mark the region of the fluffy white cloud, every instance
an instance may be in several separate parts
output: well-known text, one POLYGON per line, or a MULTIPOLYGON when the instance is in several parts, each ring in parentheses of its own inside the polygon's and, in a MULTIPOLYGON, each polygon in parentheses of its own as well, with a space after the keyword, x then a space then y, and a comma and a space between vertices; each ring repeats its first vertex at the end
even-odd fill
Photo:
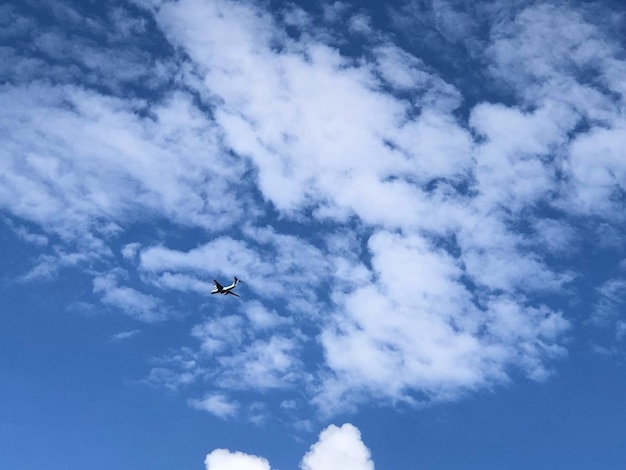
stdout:
POLYGON ((328 365, 335 372, 326 381, 317 402, 323 409, 332 412, 337 403, 346 403, 372 393, 381 399, 388 398, 395 400, 450 399, 465 391, 493 382, 506 380, 506 367, 513 364, 520 366, 533 378, 545 373, 540 367, 543 358, 562 354, 563 350, 556 341, 569 324, 560 313, 543 306, 538 309, 527 305, 520 298, 491 295, 482 309, 473 302, 473 296, 462 279, 462 268, 444 250, 435 250, 421 238, 405 239, 396 235, 381 233, 371 239, 370 244, 375 255, 372 263, 379 279, 379 285, 362 287, 346 298, 345 309, 347 316, 339 318, 334 326, 323 329, 322 338, 328 365))
POLYGON ((256 470, 271 470, 269 463, 266 459, 259 457, 239 452, 231 452, 225 449, 216 449, 206 456, 205 462, 206 470, 239 470, 243 469, 256 470))
POLYGON ((312 446, 308 453, 304 457, 301 464, 301 470, 338 470, 342 469, 351 470, 374 470, 374 463, 371 461, 369 449, 363 444, 359 430, 353 425, 347 423, 339 427, 331 425, 320 434, 318 442, 312 446))
MULTIPOLYGON (((331 425, 320 433, 318 442, 314 444, 303 458, 300 466, 301 470, 374 470, 374 465, 371 459, 369 449, 363 444, 359 430, 351 424, 347 423, 339 427, 331 425)), ((215 449, 205 457, 206 470, 271 470, 270 463, 264 458, 239 452, 232 452, 226 449, 215 449)))
MULTIPOLYGON (((202 81, 200 91, 214 104, 216 95, 220 100, 216 112, 216 121, 225 132, 226 141, 238 153, 251 159, 259 170, 259 189, 280 209, 290 213, 304 207, 322 208, 322 214, 355 213, 366 222, 398 225, 415 222, 417 215, 424 212, 419 189, 403 180, 406 175, 428 181, 431 175, 416 170, 431 171, 442 177, 461 171, 469 160, 469 138, 451 117, 436 112, 437 98, 448 100, 449 92, 439 92, 427 100, 429 107, 413 121, 407 122, 406 115, 412 108, 410 104, 378 90, 382 84, 368 66, 357 66, 339 54, 337 50, 315 41, 296 42, 288 38, 268 15, 262 14, 253 6, 222 1, 209 3, 188 0, 181 3, 169 3, 160 10, 157 17, 171 41, 184 47, 198 66, 202 81), (229 47, 220 47, 222 30, 229 30, 229 47), (276 42, 285 50, 280 54, 272 51, 276 42), (255 86, 250 86, 247 77, 255 76, 255 86), (208 31, 203 27, 208 21, 215 26, 208 31), (433 138, 419 139, 429 134, 433 138)), ((398 75, 388 71, 392 62, 409 74, 420 74, 420 64, 398 64, 403 52, 397 48, 388 47, 379 50, 384 76, 398 75)), ((421 71, 428 83, 420 84, 420 88, 442 82, 421 71)))
POLYGON ((564 5, 553 5, 544 3, 523 8, 512 22, 503 21, 492 28, 492 42, 487 52, 494 58, 493 72, 517 88, 518 92, 529 100, 537 101, 547 97, 574 104, 579 111, 595 119, 606 117, 608 112, 615 108, 615 104, 602 89, 582 79, 582 71, 593 77, 598 77, 616 92, 622 81, 616 81, 614 72, 605 76, 606 68, 610 67, 612 71, 620 67, 619 61, 614 61, 619 50, 619 45, 608 38, 601 27, 586 20, 584 10, 579 11, 564 5), (545 48, 545 44, 550 44, 551 48, 545 48))
POLYGON ((543 4, 524 9, 512 23, 504 22, 493 29, 493 41, 488 53, 493 60, 492 72, 513 86, 528 105, 543 110, 534 114, 538 119, 542 113, 545 117, 524 131, 518 127, 516 131, 506 134, 516 142, 521 137, 530 137, 529 142, 536 143, 539 128, 544 135, 553 134, 550 150, 550 161, 555 161, 554 171, 566 180, 559 205, 567 210, 585 214, 599 214, 612 220, 623 208, 623 195, 626 184, 626 162, 621 156, 624 145, 624 80, 618 76, 626 67, 619 44, 609 38, 603 29, 589 21, 584 12, 565 7, 543 4), (528 130, 536 136, 526 134, 528 130))
POLYGON ((554 102, 546 102, 532 113, 524 113, 519 109, 496 104, 479 104, 472 111, 470 123, 475 130, 485 138, 485 142, 477 148, 476 155, 477 162, 476 175, 481 205, 487 209, 502 207, 514 211, 521 211, 536 204, 540 201, 548 201, 553 198, 556 191, 555 180, 561 163, 554 156, 555 149, 567 142, 567 133, 573 130, 578 121, 578 117, 573 108, 554 102))

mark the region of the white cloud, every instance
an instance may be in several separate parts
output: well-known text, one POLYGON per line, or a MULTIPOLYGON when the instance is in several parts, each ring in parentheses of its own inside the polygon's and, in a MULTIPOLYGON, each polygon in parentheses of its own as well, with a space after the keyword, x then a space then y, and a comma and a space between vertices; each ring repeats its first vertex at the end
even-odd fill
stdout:
POLYGON ((148 384, 156 386, 162 386, 170 390, 176 391, 195 382, 199 376, 202 376, 205 372, 199 362, 199 354, 192 351, 188 348, 183 347, 177 352, 168 356, 162 357, 154 360, 156 367, 152 368, 148 376, 144 381, 148 384))
POLYGON ((140 244, 135 242, 136 243, 129 243, 123 246, 121 250, 121 253, 124 258, 129 260, 133 260, 135 258, 140 247, 140 244))
POLYGON ((256 328, 264 330, 268 329, 272 329, 278 326, 292 323, 291 319, 279 316, 275 310, 269 310, 263 306, 260 302, 253 301, 246 305, 243 309, 252 325, 256 328))
MULTIPOLYGON (((258 167, 258 187, 286 218, 306 222, 299 213, 310 209, 319 220, 343 223, 351 216, 372 229, 359 236, 361 242, 373 232, 364 254, 372 258, 371 270, 350 255, 334 256, 332 263, 321 262, 324 253, 292 237, 248 227, 243 231, 249 242, 220 238, 183 254, 161 247, 142 251, 142 268, 149 272, 180 270, 205 271, 210 258, 214 272, 238 271, 250 279, 250 289, 267 298, 282 291, 278 280, 293 292, 334 271, 339 282, 330 291, 336 305, 322 315, 321 337, 327 369, 317 380, 320 407, 333 402, 348 406, 369 393, 385 399, 414 401, 413 394, 439 399, 453 398, 463 391, 505 381, 510 367, 519 367, 536 379, 545 374, 543 362, 562 353, 557 341, 569 325, 558 310, 527 301, 532 294, 557 291, 573 279, 571 274, 553 272, 526 236, 511 228, 520 215, 559 190, 554 183, 559 167, 550 154, 567 142, 567 135, 577 123, 571 104, 547 100, 532 112, 486 103, 473 108, 470 124, 483 140, 478 143, 451 112, 461 104, 460 92, 424 68, 423 62, 387 42, 373 48, 375 62, 355 62, 308 36, 298 42, 288 37, 272 17, 249 4, 220 1, 209 4, 190 0, 164 4, 156 18, 171 42, 187 50, 200 78, 189 83, 215 108, 216 123, 223 131, 226 144, 258 167), (383 84, 416 93, 415 103, 383 92, 383 84), (274 245, 271 269, 258 257, 256 242, 264 248, 274 245), (297 257, 316 267, 312 276, 302 276, 297 257), (229 30, 229 47, 221 47, 221 31, 229 30), (519 335, 512 335, 507 326, 520 321, 519 335), (215 26, 209 32, 202 26, 209 22, 215 26), (248 76, 260 77, 250 87, 248 76)), ((278 355, 290 369, 299 348, 292 344, 278 355)), ((245 354, 223 359, 221 363, 237 371, 245 354)), ((285 373, 272 359, 257 366, 285 373)), ((252 343, 272 350, 271 340, 252 343)), ((254 381, 262 389, 267 383, 254 381)))
POLYGON ((206 456, 205 462, 206 470, 239 470, 243 469, 250 470, 271 470, 269 463, 266 459, 240 452, 231 452, 225 449, 216 449, 206 456))
POLYGON ((356 14, 351 16, 349 20, 348 26, 350 30, 361 34, 368 35, 374 32, 374 31, 371 25, 371 18, 364 14, 356 14))
POLYGON ((151 280, 151 282, 162 289, 171 290, 176 290, 186 292, 194 292, 201 295, 205 295, 211 291, 213 287, 213 284, 207 281, 199 279, 193 276, 182 274, 176 274, 168 272, 164 272, 157 277, 159 278, 151 280))
POLYGON ((224 368, 216 381, 222 386, 232 389, 245 389, 262 390, 289 387, 301 380, 302 370, 302 365, 298 359, 299 342, 295 339, 274 335, 268 340, 256 340, 241 350, 230 355, 226 355, 220 358, 219 363, 224 368))
POLYGON ((209 395, 200 400, 196 399, 190 399, 188 402, 191 407, 208 412, 220 418, 225 419, 235 416, 238 412, 239 406, 238 402, 230 401, 225 395, 218 393, 209 395))
POLYGON ((226 226, 241 216, 241 204, 227 188, 229 179, 239 175, 241 166, 229 161, 219 150, 212 124, 193 105, 188 95, 175 94, 149 110, 154 118, 141 118, 138 113, 145 104, 102 96, 75 86, 54 86, 42 83, 4 89, 0 94, 0 103, 4 110, 0 124, 7 129, 13 129, 2 148, 0 204, 15 214, 42 225, 47 231, 56 232, 66 237, 78 237, 100 221, 133 221, 140 211, 161 213, 184 225, 197 225, 213 229, 226 226))
POLYGON ((533 228, 536 234, 535 240, 530 241, 552 253, 565 255, 573 253, 579 250, 579 241, 576 234, 576 230, 563 220, 556 220, 548 218, 543 218, 533 221, 533 228))
POLYGON ((159 20, 174 42, 181 44, 204 70, 203 83, 223 100, 216 113, 217 122, 224 129, 227 142, 238 153, 252 159, 259 169, 259 187, 279 209, 291 212, 309 204, 316 205, 320 202, 354 211, 369 222, 384 223, 391 216, 396 223, 398 212, 409 213, 415 206, 411 188, 399 182, 386 184, 382 179, 411 169, 411 163, 401 153, 385 146, 385 137, 393 142, 397 127, 402 125, 407 104, 377 91, 380 83, 367 67, 353 67, 333 49, 318 43, 295 43, 285 38, 266 15, 255 16, 251 7, 216 1, 209 6, 190 1, 169 5, 160 12, 159 20), (216 46, 221 29, 228 29, 231 40, 228 48, 216 46), (271 53, 271 41, 279 41, 286 46, 285 54, 271 53), (245 78, 252 75, 260 77, 251 88, 245 78), (216 26, 210 32, 200 26, 208 21, 216 26), (387 204, 397 204, 397 211, 384 210, 387 204), (362 187, 372 188, 367 194, 360 191, 362 187), (249 24, 253 16, 257 22, 249 24))
POLYGON ((199 346, 197 351, 182 348, 159 361, 159 366, 151 371, 148 381, 155 384, 161 382, 168 387, 199 381, 203 385, 218 387, 226 393, 248 390, 292 389, 305 381, 304 365, 299 357, 302 344, 306 339, 291 322, 282 320, 277 314, 263 313, 261 320, 255 316, 264 310, 260 303, 252 302, 253 316, 232 314, 210 318, 192 328, 192 336, 198 340, 199 346), (176 376, 182 378, 178 382, 176 376))
POLYGON ((28 243, 41 247, 45 247, 49 243, 49 239, 44 235, 32 232, 25 227, 15 223, 11 219, 4 217, 0 217, 0 219, 5 225, 9 227, 12 232, 18 237, 28 243))
POLYGON ((201 350, 207 354, 212 355, 234 347, 239 347, 243 339, 243 321, 241 317, 233 315, 208 320, 203 324, 195 326, 192 331, 192 335, 201 340, 201 350))
MULTIPOLYGON (((38 235, 20 230, 19 234, 24 240, 44 246, 50 234, 60 235, 62 241, 49 249, 55 254, 43 254, 23 280, 45 279, 56 275, 62 267, 81 268, 99 278, 88 263, 95 260, 104 272, 111 268, 114 261, 109 243, 137 222, 153 219, 169 220, 184 227, 201 227, 207 230, 220 230, 228 227, 242 216, 249 197, 237 193, 231 182, 238 181, 245 166, 222 151, 214 125, 195 105, 191 95, 174 91, 162 94, 162 101, 149 104, 140 100, 101 94, 88 88, 88 83, 59 83, 46 73, 34 73, 0 90, 0 105, 4 109, 0 119, 3 141, 0 151, 0 208, 37 225, 44 234, 38 235)), ((157 298, 141 295, 138 288, 120 285, 103 297, 104 302, 147 320, 155 318, 157 298)), ((146 65, 132 58, 124 57, 125 66, 113 65, 118 73, 146 65)), ((131 262, 138 245, 126 244, 121 254, 131 262)), ((59 47, 73 47, 67 40, 55 33, 59 47)), ((197 283, 182 288, 200 290, 197 283)), ((110 30, 112 41, 118 40, 115 30, 110 30)), ((112 69, 106 73, 100 73, 120 78, 112 69)), ((174 285, 180 279, 163 279, 174 285)), ((67 59, 68 51, 57 51, 67 59)))
POLYGON ((511 24, 506 22, 493 29, 493 42, 488 51, 493 60, 492 73, 514 86, 527 105, 540 108, 544 117, 529 128, 536 136, 520 130, 506 134, 516 142, 521 138, 537 144, 537 130, 542 129, 541 134, 552 133, 556 139, 550 153, 560 157, 553 169, 567 178, 560 197, 559 206, 570 212, 614 218, 623 208, 623 193, 626 186, 626 166, 620 152, 624 145, 624 94, 623 79, 618 79, 619 71, 626 69, 626 62, 620 54, 621 46, 607 36, 603 28, 588 21, 583 13, 571 8, 543 4, 524 9, 511 24), (576 132, 571 141, 569 133, 582 124, 583 131, 576 132))
POLYGON ((130 330, 128 331, 123 331, 115 334, 111 336, 111 341, 115 342, 119 342, 133 337, 140 333, 140 331, 138 330, 130 330))
MULTIPOLYGON (((626 280, 621 278, 615 278, 605 281, 597 290, 598 298, 591 318, 592 322, 600 325, 613 324, 616 318, 618 319, 625 314, 624 309, 626 305, 626 280)), ((615 328, 619 330, 619 325, 615 328)))
MULTIPOLYGON (((304 11, 293 7, 283 20, 302 34, 288 35, 280 20, 253 2, 184 0, 146 2, 158 27, 181 57, 175 72, 163 64, 161 72, 184 90, 164 92, 162 101, 149 102, 114 92, 152 69, 136 50, 123 58, 130 66, 117 74, 119 59, 106 64, 111 51, 94 54, 87 41, 69 42, 55 29, 39 32, 24 24, 13 33, 28 35, 48 62, 21 57, 19 77, 0 90, 2 145, 0 149, 0 208, 61 237, 61 248, 52 247, 24 279, 52 276, 61 266, 84 266, 97 259, 100 272, 89 271, 100 300, 146 322, 158 320, 172 312, 167 300, 173 290, 211 298, 211 316, 191 330, 198 344, 192 361, 166 360, 153 369, 147 381, 175 388, 201 380, 218 392, 191 403, 225 416, 233 415, 232 390, 302 388, 329 413, 374 398, 386 402, 454 399, 467 391, 506 382, 513 367, 538 380, 548 375, 550 360, 563 355, 562 338, 570 323, 552 300, 576 278, 565 268, 550 265, 549 256, 567 253, 577 236, 568 216, 599 215, 609 225, 621 220, 625 183, 623 103, 614 97, 624 91, 623 64, 615 44, 573 8, 538 5, 523 9, 510 21, 505 14, 492 29, 483 57, 502 87, 512 87, 521 103, 464 102, 463 90, 452 85, 341 2, 325 9, 326 21, 352 24, 352 32, 368 34, 362 57, 344 56, 304 11), (196 232, 189 244, 156 234, 138 243, 125 239, 127 227, 157 220, 196 232), (69 57, 101 75, 113 74, 106 95, 88 87, 96 82, 54 62, 69 57), (241 299, 208 296, 211 278, 228 279, 242 276, 241 299), (118 252, 133 275, 127 277, 111 267, 118 252), (41 76, 42 61, 54 66, 59 83, 41 76), (595 80, 580 79, 587 70, 595 80)), ((469 14, 439 0, 424 10, 441 36, 453 44, 476 27, 469 14)), ((114 41, 142 34, 143 26, 118 10, 114 41)), ((54 14, 75 23, 76 12, 61 9, 54 14)), ((103 25, 92 25, 93 34, 105 34, 103 25)), ((12 59, 20 52, 2 52, 12 59)))
POLYGON ((252 423, 259 426, 266 422, 269 417, 267 410, 267 405, 262 402, 253 402, 248 408, 248 415, 247 419, 252 423))
POLYGON ((477 165, 476 174, 481 203, 488 208, 500 206, 513 211, 519 211, 535 205, 540 201, 550 201, 557 189, 555 182, 557 171, 561 168, 553 155, 558 146, 567 141, 567 133, 572 130, 577 123, 579 117, 572 108, 548 101, 532 113, 525 113, 516 108, 490 104, 480 104, 473 109, 470 119, 470 123, 478 133, 485 137, 486 142, 478 147, 476 153, 477 165))
MULTIPOLYGON (((483 279, 484 284, 495 289, 477 305, 462 277, 472 271, 463 271, 462 264, 443 250, 438 250, 420 237, 407 237, 381 232, 370 238, 370 249, 374 255, 372 263, 378 284, 362 286, 344 298, 345 316, 335 316, 335 323, 323 329, 321 339, 331 373, 325 378, 316 401, 323 411, 334 414, 336 407, 357 403, 371 395, 383 400, 421 401, 454 399, 469 390, 509 380, 507 370, 512 366, 521 367, 531 377, 539 379, 547 373, 541 366, 546 359, 561 356, 565 351, 559 344, 559 338, 569 325, 561 313, 544 306, 537 308, 527 304, 523 298, 513 296, 512 292, 530 282, 522 277, 510 279, 510 286, 483 279), (499 288, 512 294, 496 294, 499 288)), ((521 265, 516 268, 532 277, 542 272, 543 268, 521 265)), ((547 289, 549 278, 542 282, 547 289)))
POLYGON ((140 292, 133 288, 125 286, 119 286, 117 280, 117 272, 112 272, 106 275, 95 276, 93 283, 93 289, 94 293, 100 294, 103 302, 120 309, 135 319, 146 322, 153 322, 162 320, 166 317, 168 313, 158 298, 151 295, 140 292))
POLYGON ((185 252, 160 246, 149 247, 140 252, 140 268, 162 287, 206 293, 210 287, 206 282, 207 278, 228 279, 235 275, 245 281, 238 289, 252 291, 258 296, 265 299, 284 298, 287 309, 311 314, 317 310, 316 290, 311 288, 331 270, 328 261, 320 250, 300 237, 280 234, 270 228, 244 228, 244 234, 248 240, 237 240, 230 237, 220 237, 185 252))
POLYGON ((369 449, 363 444, 359 430, 353 425, 347 423, 340 427, 331 425, 320 434, 318 442, 312 446, 309 451, 304 457, 301 464, 301 470, 337 470, 344 469, 349 470, 374 470, 374 463, 371 461, 369 449))
POLYGON ((122 94, 127 91, 126 87, 140 81, 144 87, 157 87, 165 84, 165 77, 159 72, 170 65, 148 55, 134 39, 140 35, 147 36, 146 18, 132 13, 120 5, 98 15, 91 15, 87 17, 66 2, 41 5, 41 10, 51 21, 42 20, 42 16, 24 17, 18 12, 9 10, 7 16, 11 24, 8 34, 14 40, 7 43, 3 50, 15 59, 11 67, 0 65, 0 73, 12 81, 26 82, 40 79, 57 83, 79 83, 122 94), (27 44, 31 51, 36 52, 30 57, 25 57, 19 47, 27 44), (72 32, 70 37, 67 32, 69 27, 72 32))
MULTIPOLYGON (((571 203, 579 211, 586 214, 601 214, 611 218, 624 207, 623 196, 626 192, 626 162, 624 158, 624 148, 626 148, 626 121, 622 119, 616 119, 610 128, 598 127, 592 129, 587 133, 578 137, 571 143, 569 165, 572 187, 574 194, 571 203)), ((616 215, 619 219, 624 220, 622 216, 616 215)))
POLYGON ((197 380, 197 370, 193 371, 178 371, 168 367, 153 367, 144 382, 150 385, 161 387, 174 391, 191 384, 197 380))
MULTIPOLYGON (((347 423, 339 427, 331 425, 321 432, 318 442, 314 444, 303 458, 300 466, 301 470, 373 470, 374 468, 369 449, 362 443, 360 431, 351 424, 347 423)), ((233 452, 226 449, 215 449, 205 457, 206 470, 271 470, 269 461, 261 457, 240 452, 233 452)))
MULTIPOLYGON (((59 271, 65 268, 74 268, 86 265, 90 262, 101 259, 105 253, 98 253, 98 248, 92 252, 83 251, 77 252, 66 252, 58 246, 52 246, 54 254, 43 254, 39 256, 34 267, 18 279, 25 281, 29 281, 41 279, 50 279, 57 275, 59 271)), ((101 249, 101 246, 96 247, 101 249)))
POLYGON ((206 366, 214 383, 228 390, 252 389, 257 390, 289 387, 300 379, 302 365, 298 357, 301 338, 298 332, 292 330, 289 338, 277 333, 267 338, 257 337, 259 333, 265 331, 265 327, 261 328, 253 321, 245 322, 243 316, 228 315, 208 320, 192 329, 192 335, 200 341, 200 353, 196 358, 199 367, 206 366))

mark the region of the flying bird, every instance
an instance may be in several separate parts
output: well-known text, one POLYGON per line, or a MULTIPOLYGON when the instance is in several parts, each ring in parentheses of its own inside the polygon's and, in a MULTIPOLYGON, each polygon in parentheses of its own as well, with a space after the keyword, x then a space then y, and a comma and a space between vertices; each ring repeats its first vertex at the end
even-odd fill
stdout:
POLYGON ((217 280, 213 279, 214 287, 210 294, 218 294, 229 295, 227 294, 233 295, 237 297, 241 297, 232 291, 238 284, 243 281, 234 276, 234 280, 232 284, 228 286, 222 286, 217 280))

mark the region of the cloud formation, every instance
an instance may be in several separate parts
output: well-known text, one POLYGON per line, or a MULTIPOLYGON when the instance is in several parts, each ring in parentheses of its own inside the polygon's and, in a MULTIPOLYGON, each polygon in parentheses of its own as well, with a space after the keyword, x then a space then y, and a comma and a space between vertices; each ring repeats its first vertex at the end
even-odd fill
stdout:
MULTIPOLYGON (((374 470, 374 465, 370 457, 369 449, 363 444, 359 430, 351 424, 347 423, 339 427, 331 425, 321 432, 317 443, 313 444, 302 460, 300 466, 301 470, 374 470)), ((264 458, 239 452, 234 452, 224 449, 216 449, 207 455, 205 460, 206 470, 233 470, 237 469, 266 470, 271 470, 270 463, 264 458)))
POLYGON ((206 456, 205 462, 206 470, 237 470, 243 468, 253 470, 271 470, 268 461, 263 458, 238 452, 231 452, 225 449, 216 449, 206 456))
MULTIPOLYGON (((502 106, 484 104, 474 108, 469 125, 485 139, 478 147, 452 112, 459 103, 459 92, 428 71, 423 63, 389 43, 377 47, 373 62, 363 66, 339 55, 337 50, 313 40, 295 41, 284 33, 276 20, 250 5, 216 1, 210 5, 193 1, 164 5, 155 13, 169 40, 184 48, 198 67, 203 90, 216 108, 216 119, 234 151, 252 160, 259 171, 259 190, 280 210, 291 217, 296 211, 311 210, 314 219, 341 223, 351 216, 370 227, 366 252, 372 267, 362 284, 333 292, 340 309, 331 315, 320 336, 329 372, 318 385, 316 401, 323 408, 357 399, 362 393, 411 401, 414 392, 436 399, 450 398, 461 391, 504 380, 509 365, 521 366, 532 377, 544 376, 543 359, 564 353, 555 342, 568 325, 560 313, 544 305, 533 305, 525 299, 528 294, 560 289, 572 276, 552 272, 537 251, 524 250, 525 237, 507 227, 519 212, 533 206, 552 190, 553 172, 540 158, 564 138, 563 126, 545 127, 550 114, 530 116, 502 106), (415 95, 413 102, 382 91, 385 86, 410 89, 415 95), (219 30, 231 30, 231 46, 219 48, 219 30), (244 77, 258 76, 261 81, 250 87, 244 77), (207 32, 200 26, 209 22, 217 27, 207 32), (520 129, 528 129, 528 135, 519 135, 520 129), (444 248, 452 236, 453 247, 444 248), (472 293, 470 284, 481 289, 472 293)), ((357 271, 361 262, 343 258, 357 271)))
POLYGON ((208 412, 220 418, 225 419, 233 416, 237 413, 238 407, 237 403, 229 401, 227 397, 222 394, 212 394, 200 400, 189 400, 189 405, 194 408, 208 412))
POLYGON ((346 469, 355 470, 374 470, 374 463, 371 461, 369 449, 363 444, 359 430, 353 425, 347 423, 339 427, 331 425, 320 433, 318 442, 312 446, 309 451, 304 457, 301 463, 301 470, 346 469))
MULTIPOLYGON (((444 1, 408 6, 413 22, 433 15, 446 44, 465 44, 476 73, 490 80, 498 92, 478 98, 390 35, 376 30, 365 12, 330 6, 320 18, 295 7, 272 13, 252 2, 186 0, 140 1, 139 19, 122 8, 79 30, 80 41, 70 42, 52 27, 43 30, 16 9, 8 11, 14 20, 11 35, 36 47, 38 58, 27 57, 17 45, 1 52, 18 60, 16 70, 2 69, 8 83, 0 89, 0 205, 18 237, 45 250, 24 280, 48 278, 62 268, 84 269, 100 302, 143 322, 156 322, 205 307, 186 344, 156 365, 146 380, 176 389, 198 382, 211 392, 188 403, 224 418, 236 415, 241 391, 281 391, 291 411, 312 402, 327 415, 370 401, 418 403, 455 399, 470 391, 507 382, 513 369, 539 381, 549 376, 552 360, 565 356, 564 339, 572 324, 560 300, 582 275, 571 262, 572 249, 582 244, 581 221, 600 220, 622 238, 626 163, 624 159, 624 60, 619 47, 585 11, 574 7, 519 3, 507 10, 484 7, 489 24, 481 27, 475 10, 444 1), (210 307, 203 306, 212 278, 226 279, 235 274, 244 278, 242 302, 212 297, 210 307), (132 41, 136 37, 162 40, 164 53, 157 55, 132 41), (113 45, 128 42, 123 69, 111 57, 113 45), (92 38, 102 36, 112 24, 109 43, 95 53, 92 38), (156 77, 139 86, 156 66, 156 77), (352 26, 337 31, 338 19, 352 26), (27 231, 20 219, 40 229, 27 231), (188 303, 171 300, 183 293, 188 303), (147 235, 136 227, 153 227, 147 235)), ((57 14, 70 23, 75 18, 70 7, 57 14)))

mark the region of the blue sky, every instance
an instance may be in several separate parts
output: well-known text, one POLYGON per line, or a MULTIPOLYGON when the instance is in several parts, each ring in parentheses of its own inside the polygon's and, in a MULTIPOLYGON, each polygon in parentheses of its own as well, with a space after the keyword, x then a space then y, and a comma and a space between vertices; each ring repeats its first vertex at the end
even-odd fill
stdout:
POLYGON ((10 469, 149 468, 353 470, 456 469, 622 469, 626 464, 625 292, 626 90, 625 16, 619 2, 484 1, 298 2, 123 0, 111 2, 9 1, 0 6, 0 255, 0 464, 10 469), (213 278, 226 282, 241 276, 240 298, 209 295, 213 278))

